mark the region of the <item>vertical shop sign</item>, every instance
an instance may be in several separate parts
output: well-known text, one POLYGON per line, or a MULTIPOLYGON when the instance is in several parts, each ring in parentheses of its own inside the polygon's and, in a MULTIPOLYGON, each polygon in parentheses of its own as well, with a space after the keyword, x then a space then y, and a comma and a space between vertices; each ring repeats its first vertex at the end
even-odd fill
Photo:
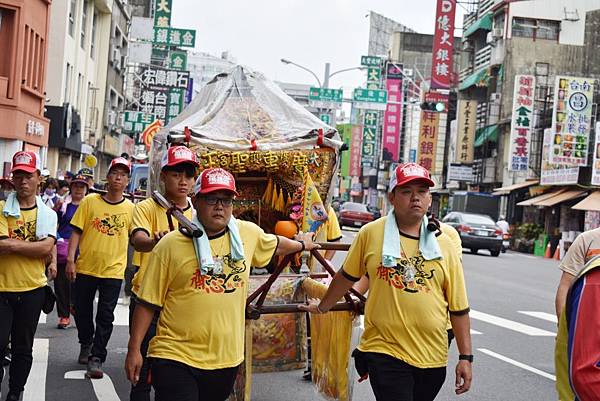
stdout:
POLYGON ((362 157, 362 165, 372 167, 375 163, 375 154, 378 123, 378 112, 376 111, 369 110, 364 112, 363 125, 362 157))
POLYGON ((591 121, 593 92, 593 80, 588 78, 580 78, 557 76, 554 95, 553 120, 552 124, 554 134, 551 157, 551 162, 553 163, 571 166, 586 166, 588 157, 588 145, 591 121))
POLYGON ((403 97, 402 86, 402 65, 398 65, 389 63, 386 68, 386 87, 388 94, 388 101, 384 115, 383 135, 382 148, 383 160, 387 160, 398 161, 399 155, 399 145, 400 131, 402 116, 402 101, 403 97))
POLYGON ((355 177, 361 176, 361 172, 362 140, 363 134, 361 125, 352 125, 352 140, 350 150, 350 158, 349 175, 355 177))
POLYGON ((473 100, 458 100, 458 126, 457 130, 456 159, 456 163, 472 163, 474 156, 474 142, 476 127, 476 123, 477 101, 473 100))
POLYGON ((592 174, 591 185, 600 185, 600 122, 596 123, 595 131, 594 154, 592 165, 592 174))
POLYGON ((155 5, 155 10, 154 27, 168 27, 171 25, 172 5, 172 0, 156 0, 155 5))
POLYGON ((531 134, 533 121, 535 86, 535 77, 531 75, 516 75, 514 85, 512 117, 511 118, 510 148, 509 171, 516 171, 527 172, 529 167, 529 161, 531 134))
POLYGON ((451 79, 453 71, 453 48, 456 5, 456 0, 437 0, 436 16, 432 60, 431 89, 446 89, 450 88, 451 79))
POLYGON ((569 167, 564 165, 552 164, 550 160, 552 155, 552 146, 554 139, 554 134, 555 130, 552 127, 544 130, 543 146, 542 151, 542 158, 540 178, 540 185, 558 185, 577 184, 579 173, 579 167, 569 167))
POLYGON ((421 111, 421 122, 419 136, 419 140, 417 152, 417 163, 431 172, 434 167, 436 153, 438 132, 439 120, 439 113, 426 111, 421 111))

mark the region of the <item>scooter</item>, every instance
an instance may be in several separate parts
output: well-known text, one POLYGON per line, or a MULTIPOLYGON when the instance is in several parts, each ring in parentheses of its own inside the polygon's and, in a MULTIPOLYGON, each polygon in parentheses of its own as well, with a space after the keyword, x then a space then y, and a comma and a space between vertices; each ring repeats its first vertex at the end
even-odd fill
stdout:
POLYGON ((504 233, 502 237, 503 238, 502 245, 502 253, 505 253, 507 249, 508 250, 510 246, 510 242, 511 234, 509 233, 504 233))

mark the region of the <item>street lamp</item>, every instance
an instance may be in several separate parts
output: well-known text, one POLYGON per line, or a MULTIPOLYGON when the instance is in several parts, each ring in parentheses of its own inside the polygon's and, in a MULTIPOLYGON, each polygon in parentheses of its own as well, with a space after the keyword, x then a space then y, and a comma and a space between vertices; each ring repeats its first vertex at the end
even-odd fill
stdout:
POLYGON ((307 68, 303 66, 293 62, 282 57, 281 62, 285 64, 290 64, 295 66, 308 72, 313 75, 313 76, 317 81, 320 89, 322 86, 321 82, 318 77, 314 72, 307 68))
POLYGON ((318 83, 320 88, 329 88, 329 79, 333 76, 340 73, 349 71, 354 70, 363 70, 368 68, 363 66, 347 68, 330 73, 330 63, 325 63, 325 71, 323 85, 316 74, 311 70, 303 66, 284 58, 280 61, 285 64, 290 64, 302 69, 308 72, 314 76, 318 83))

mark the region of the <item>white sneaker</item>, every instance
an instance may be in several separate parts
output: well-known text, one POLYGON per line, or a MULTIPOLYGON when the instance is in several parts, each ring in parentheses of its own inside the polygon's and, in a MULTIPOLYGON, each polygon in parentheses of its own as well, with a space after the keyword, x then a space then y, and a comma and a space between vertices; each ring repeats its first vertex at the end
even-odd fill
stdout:
POLYGON ((124 295, 122 299, 122 305, 126 305, 126 306, 130 304, 130 299, 131 297, 127 295, 124 295))

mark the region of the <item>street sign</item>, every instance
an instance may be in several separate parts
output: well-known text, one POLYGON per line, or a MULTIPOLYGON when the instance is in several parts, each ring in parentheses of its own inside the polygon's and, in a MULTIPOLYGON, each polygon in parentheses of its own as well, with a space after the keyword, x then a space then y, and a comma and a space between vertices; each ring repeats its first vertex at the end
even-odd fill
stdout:
POLYGON ((172 0, 157 0, 155 3, 155 8, 154 25, 157 27, 169 27, 171 22, 172 6, 172 0))
POLYGON ((320 114, 319 118, 321 118, 319 119, 328 125, 331 125, 331 116, 328 114, 320 114))
POLYGON ((378 67, 371 67, 373 68, 368 68, 367 77, 367 88, 370 89, 379 89, 381 86, 381 69, 378 67))
POLYGON ((171 70, 153 66, 146 66, 141 69, 140 76, 144 86, 154 88, 170 88, 187 89, 190 75, 188 71, 183 71, 171 70))
POLYGON ((343 98, 343 92, 341 89, 337 89, 321 88, 311 87, 309 91, 309 100, 320 101, 341 103, 343 98))
POLYGON ((363 167, 368 166, 370 167, 375 165, 375 159, 377 136, 379 121, 379 113, 376 111, 372 111, 365 111, 363 119, 363 129, 362 152, 362 159, 361 163, 363 167))
POLYGON ((155 26, 154 28, 153 43, 156 45, 190 47, 195 47, 196 31, 191 29, 186 29, 166 27, 159 27, 155 26))
POLYGON ((353 95, 354 107, 363 109, 384 110, 386 109, 387 97, 387 91, 383 90, 369 89, 358 88, 354 90, 353 95))
POLYGON ((372 56, 361 56, 361 64, 362 66, 371 67, 375 67, 380 68, 381 66, 382 60, 380 57, 372 56))

